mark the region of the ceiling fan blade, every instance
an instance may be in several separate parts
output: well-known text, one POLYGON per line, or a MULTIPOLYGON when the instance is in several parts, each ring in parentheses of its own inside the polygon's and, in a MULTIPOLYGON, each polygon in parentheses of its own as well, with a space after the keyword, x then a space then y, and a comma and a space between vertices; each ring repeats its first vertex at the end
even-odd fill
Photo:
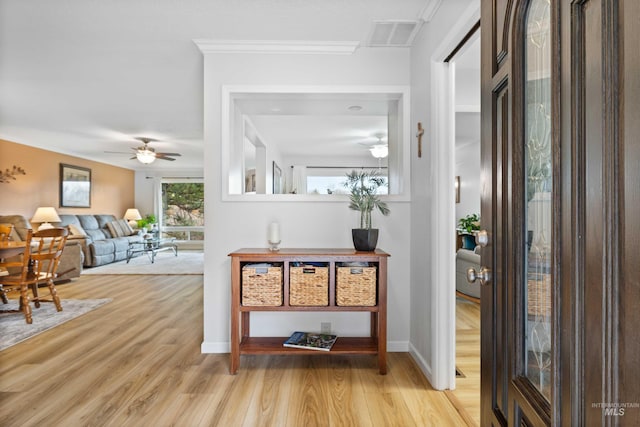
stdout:
POLYGON ((166 160, 173 161, 176 159, 167 156, 162 153, 156 153, 156 159, 161 159, 166 160))
POLYGON ((179 157, 182 155, 179 153, 174 153, 162 152, 160 153, 156 153, 156 155, 160 155, 173 156, 179 157))

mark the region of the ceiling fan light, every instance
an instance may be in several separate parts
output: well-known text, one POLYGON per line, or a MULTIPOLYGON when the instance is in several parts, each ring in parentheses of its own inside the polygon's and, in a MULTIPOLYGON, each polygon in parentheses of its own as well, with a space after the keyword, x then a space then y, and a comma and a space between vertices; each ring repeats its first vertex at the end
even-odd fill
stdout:
POLYGON ((155 152, 152 151, 148 149, 144 149, 142 150, 138 150, 136 153, 136 157, 138 161, 144 164, 150 164, 154 162, 156 158, 155 152))
POLYGON ((388 146, 384 144, 378 144, 370 148, 371 155, 375 158, 384 158, 388 156, 388 146))

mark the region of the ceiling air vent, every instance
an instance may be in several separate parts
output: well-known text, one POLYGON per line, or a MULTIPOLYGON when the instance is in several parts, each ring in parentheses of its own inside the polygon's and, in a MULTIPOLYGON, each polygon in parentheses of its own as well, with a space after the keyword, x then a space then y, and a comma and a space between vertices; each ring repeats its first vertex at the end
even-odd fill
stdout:
POLYGON ((407 47, 411 46, 412 42, 420 27, 422 21, 374 21, 372 30, 369 35, 367 45, 373 47, 407 47))

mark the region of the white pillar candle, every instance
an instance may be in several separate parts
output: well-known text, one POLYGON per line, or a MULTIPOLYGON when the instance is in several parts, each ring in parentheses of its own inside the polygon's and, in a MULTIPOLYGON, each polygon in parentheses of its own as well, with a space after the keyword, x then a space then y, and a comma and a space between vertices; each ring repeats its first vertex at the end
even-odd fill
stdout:
POLYGON ((274 222, 269 225, 268 234, 268 238, 270 243, 276 243, 280 242, 280 235, 279 224, 274 222))

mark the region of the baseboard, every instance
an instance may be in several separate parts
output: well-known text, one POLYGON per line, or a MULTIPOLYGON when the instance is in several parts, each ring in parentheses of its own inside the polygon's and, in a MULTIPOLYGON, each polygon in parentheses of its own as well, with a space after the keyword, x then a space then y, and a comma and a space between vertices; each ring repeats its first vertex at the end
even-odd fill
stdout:
POLYGON ((204 341, 201 345, 201 353, 230 353, 230 342, 208 342, 204 341))
POLYGON ((409 343, 406 341, 388 341, 387 344, 387 351, 390 352, 408 352, 409 350, 409 343))
POLYGON ((429 382, 433 387, 433 379, 431 367, 413 345, 409 342, 409 353, 412 357, 429 382))
POLYGON ((481 301, 480 298, 478 298, 468 295, 456 290, 456 296, 475 303, 480 304, 481 301))

